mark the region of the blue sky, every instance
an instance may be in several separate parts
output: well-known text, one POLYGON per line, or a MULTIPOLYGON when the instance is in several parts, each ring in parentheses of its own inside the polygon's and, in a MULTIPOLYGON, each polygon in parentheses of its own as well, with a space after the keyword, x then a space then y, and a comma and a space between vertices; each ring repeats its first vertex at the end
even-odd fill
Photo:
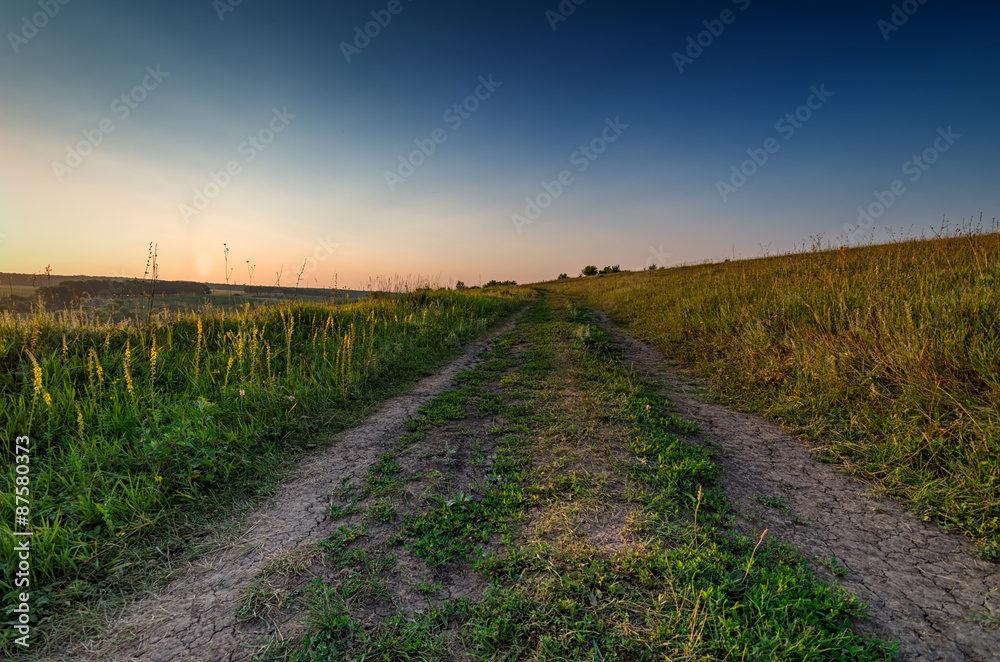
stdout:
POLYGON ((986 3, 768 2, 761 0, 655 3, 600 1, 476 3, 411 0, 364 2, 185 0, 137 3, 117 0, 7 0, 0 13, 0 271, 102 274, 141 275, 149 241, 159 243, 161 278, 222 281, 224 242, 238 283, 249 280, 245 262, 257 265, 253 282, 292 284, 305 262, 304 284, 362 286, 372 277, 422 275, 444 284, 492 279, 541 280, 591 264, 638 268, 789 250, 819 234, 834 240, 859 223, 858 207, 869 210, 877 240, 889 228, 923 230, 947 217, 1000 216, 995 36, 1000 10, 986 3), (911 157, 927 158, 914 182, 911 157))

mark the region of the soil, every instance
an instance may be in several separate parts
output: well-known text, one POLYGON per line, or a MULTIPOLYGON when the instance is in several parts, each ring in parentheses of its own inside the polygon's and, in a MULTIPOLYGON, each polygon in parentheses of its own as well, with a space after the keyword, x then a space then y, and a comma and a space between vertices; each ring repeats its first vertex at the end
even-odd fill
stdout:
POLYGON ((808 445, 775 425, 751 414, 737 412, 709 400, 702 385, 688 380, 655 348, 620 331, 598 313, 602 324, 623 347, 625 364, 659 384, 678 407, 680 414, 700 427, 693 441, 713 448, 722 486, 738 514, 736 527, 746 535, 758 537, 766 526, 768 539, 784 541, 800 549, 819 578, 838 584, 868 604, 869 621, 858 622, 855 629, 872 633, 884 640, 899 642, 899 661, 1000 660, 1000 568, 977 557, 975 547, 967 538, 943 532, 934 524, 922 521, 894 501, 876 497, 869 486, 850 477, 843 468, 819 461, 808 445))

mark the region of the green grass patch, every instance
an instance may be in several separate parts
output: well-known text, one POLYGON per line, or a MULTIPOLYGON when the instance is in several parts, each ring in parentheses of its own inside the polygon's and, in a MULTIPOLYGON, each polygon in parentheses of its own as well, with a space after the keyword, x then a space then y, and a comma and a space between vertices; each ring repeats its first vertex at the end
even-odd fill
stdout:
POLYGON ((351 615, 347 603, 338 596, 326 594, 324 586, 316 589, 318 607, 314 608, 313 620, 318 630, 306 637, 302 650, 292 653, 290 662, 326 662, 332 660, 343 660, 347 662, 361 662, 365 660, 390 660, 396 662, 437 662, 447 657, 450 641, 446 633, 449 628, 466 620, 469 607, 465 601, 447 601, 442 606, 412 617, 396 616, 388 618, 375 627, 364 624, 351 615))

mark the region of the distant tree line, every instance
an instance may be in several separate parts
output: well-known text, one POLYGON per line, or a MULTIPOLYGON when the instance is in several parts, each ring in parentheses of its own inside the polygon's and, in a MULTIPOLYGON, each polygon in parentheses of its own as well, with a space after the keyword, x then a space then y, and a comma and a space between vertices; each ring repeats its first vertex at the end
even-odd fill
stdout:
MULTIPOLYGON (((68 304, 81 299, 98 298, 122 298, 146 296, 151 285, 137 280, 113 280, 88 279, 76 281, 63 281, 57 285, 38 288, 45 303, 68 304)), ((155 285, 157 296, 205 296, 212 292, 206 284, 186 281, 157 281, 155 285)))
MULTIPOLYGON (((286 297, 301 296, 324 297, 330 297, 333 290, 328 288, 289 287, 277 286, 254 286, 248 285, 243 287, 244 294, 248 296, 263 296, 286 297)), ((217 290, 223 294, 226 290, 221 288, 217 290)))
POLYGON ((606 266, 604 268, 599 270, 595 265, 586 265, 581 271, 581 275, 586 276, 591 276, 601 274, 617 273, 621 272, 620 265, 606 266))
MULTIPOLYGON (((517 282, 514 280, 499 281, 494 279, 481 286, 484 288, 506 286, 516 286, 517 282)), ((468 286, 462 281, 460 280, 455 283, 455 289, 459 290, 472 289, 479 289, 479 286, 468 286)))

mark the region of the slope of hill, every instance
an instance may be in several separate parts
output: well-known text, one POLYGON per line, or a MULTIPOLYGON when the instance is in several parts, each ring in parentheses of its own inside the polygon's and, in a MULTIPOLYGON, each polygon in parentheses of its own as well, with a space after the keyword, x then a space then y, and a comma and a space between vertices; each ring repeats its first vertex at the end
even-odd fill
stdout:
POLYGON ((731 405, 762 414, 819 444, 824 454, 846 463, 858 476, 907 501, 916 513, 971 535, 986 558, 1000 558, 1000 432, 997 409, 1000 404, 1000 234, 915 241, 678 268, 560 280, 541 286, 574 297, 602 310, 685 365, 710 378, 713 390, 731 405))

